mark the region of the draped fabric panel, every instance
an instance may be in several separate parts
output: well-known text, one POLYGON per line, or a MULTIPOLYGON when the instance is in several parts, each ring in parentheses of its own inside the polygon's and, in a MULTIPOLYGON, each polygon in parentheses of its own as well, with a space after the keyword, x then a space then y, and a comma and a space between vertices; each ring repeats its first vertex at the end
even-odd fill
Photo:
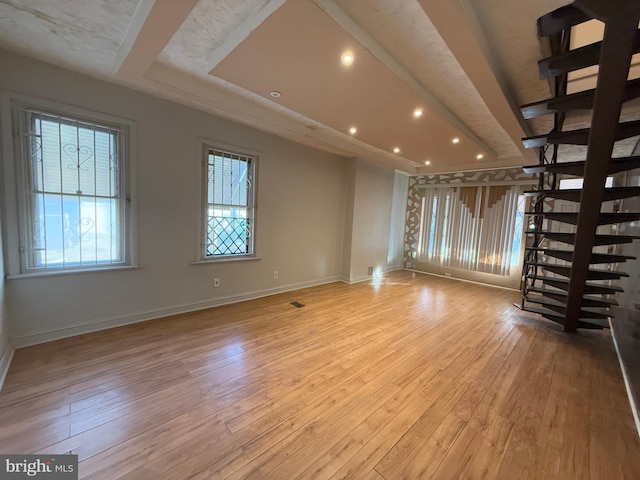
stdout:
POLYGON ((501 275, 509 275, 511 266, 512 250, 520 190, 518 186, 495 185, 491 186, 450 187, 433 187, 425 189, 422 201, 420 229, 417 260, 421 262, 501 275))

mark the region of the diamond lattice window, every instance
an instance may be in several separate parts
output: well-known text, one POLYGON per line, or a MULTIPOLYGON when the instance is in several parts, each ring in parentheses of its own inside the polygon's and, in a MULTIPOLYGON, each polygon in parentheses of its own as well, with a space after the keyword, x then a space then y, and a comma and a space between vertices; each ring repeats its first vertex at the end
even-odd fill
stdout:
POLYGON ((254 201, 254 182, 255 158, 249 156, 213 148, 206 148, 206 204, 203 258, 210 259, 238 256, 253 256, 254 237, 253 232, 255 206, 254 201))

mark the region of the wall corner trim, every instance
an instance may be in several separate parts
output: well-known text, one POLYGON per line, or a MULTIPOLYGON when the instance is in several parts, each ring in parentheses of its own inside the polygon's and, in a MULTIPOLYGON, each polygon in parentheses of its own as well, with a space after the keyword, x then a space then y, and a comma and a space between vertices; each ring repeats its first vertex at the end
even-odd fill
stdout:
POLYGON ((638 410, 638 406, 635 402, 625 364, 624 363, 621 354, 616 335, 611 319, 609 319, 609 325, 613 342, 619 362, 624 382, 635 423, 638 435, 640 436, 640 415, 638 410))
POLYGON ((12 361, 15 350, 15 348, 10 338, 0 356, 0 391, 2 391, 3 386, 12 361))

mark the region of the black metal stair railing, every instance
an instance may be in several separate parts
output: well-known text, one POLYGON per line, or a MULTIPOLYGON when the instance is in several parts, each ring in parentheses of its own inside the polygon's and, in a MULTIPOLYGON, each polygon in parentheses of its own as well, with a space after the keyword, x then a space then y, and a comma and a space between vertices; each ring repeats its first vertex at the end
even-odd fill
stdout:
MULTIPOLYGON (((521 308, 525 308, 528 293, 535 284, 535 279, 538 275, 539 250, 533 249, 531 247, 539 248, 545 239, 542 233, 544 219, 542 215, 531 216, 527 228, 532 235, 528 237, 523 264, 522 285, 522 301, 521 308)), ((533 212, 537 214, 543 214, 545 198, 543 193, 547 182, 549 188, 554 190, 557 186, 557 176, 554 172, 545 176, 545 169, 541 169, 538 175, 538 184, 537 189, 540 193, 533 201, 533 212)), ((558 55, 568 51, 571 43, 571 26, 552 33, 549 37, 549 41, 552 55, 558 55)), ((545 145, 538 148, 539 164, 544 166, 556 164, 558 160, 559 144, 545 145), (548 156, 549 149, 553 150, 548 156)), ((555 77, 554 82, 554 97, 566 96, 568 81, 568 74, 555 77)), ((554 124, 550 133, 561 132, 567 112, 557 110, 554 114, 554 124)), ((544 33, 543 27, 539 22, 538 27, 540 34, 544 33)))

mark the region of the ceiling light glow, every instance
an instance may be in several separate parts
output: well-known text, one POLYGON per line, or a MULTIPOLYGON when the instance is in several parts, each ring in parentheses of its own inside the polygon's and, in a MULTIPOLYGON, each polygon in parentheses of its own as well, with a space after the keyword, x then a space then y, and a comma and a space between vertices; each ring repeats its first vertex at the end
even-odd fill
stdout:
POLYGON ((349 132, 351 135, 355 135, 357 133, 358 129, 354 126, 353 126, 349 128, 349 132))
POLYGON ((484 155, 482 154, 478 154, 477 156, 476 154, 476 159, 480 160, 484 158, 484 155))
POLYGON ((397 154, 400 153, 400 149, 399 147, 395 147, 393 150, 393 152, 397 154))
POLYGON ((452 139, 452 143, 454 144, 458 144, 460 141, 461 140, 457 137, 456 137, 452 139))
POLYGON ((427 166, 431 164, 432 163, 428 160, 426 160, 425 162, 425 166, 426 164, 427 166))
POLYGON ((413 115, 415 118, 419 118, 423 116, 424 114, 424 110, 420 108, 416 108, 413 113, 413 115))
POLYGON ((353 62, 355 58, 354 54, 351 50, 347 50, 342 54, 341 59, 342 64, 346 66, 350 66, 353 62))

